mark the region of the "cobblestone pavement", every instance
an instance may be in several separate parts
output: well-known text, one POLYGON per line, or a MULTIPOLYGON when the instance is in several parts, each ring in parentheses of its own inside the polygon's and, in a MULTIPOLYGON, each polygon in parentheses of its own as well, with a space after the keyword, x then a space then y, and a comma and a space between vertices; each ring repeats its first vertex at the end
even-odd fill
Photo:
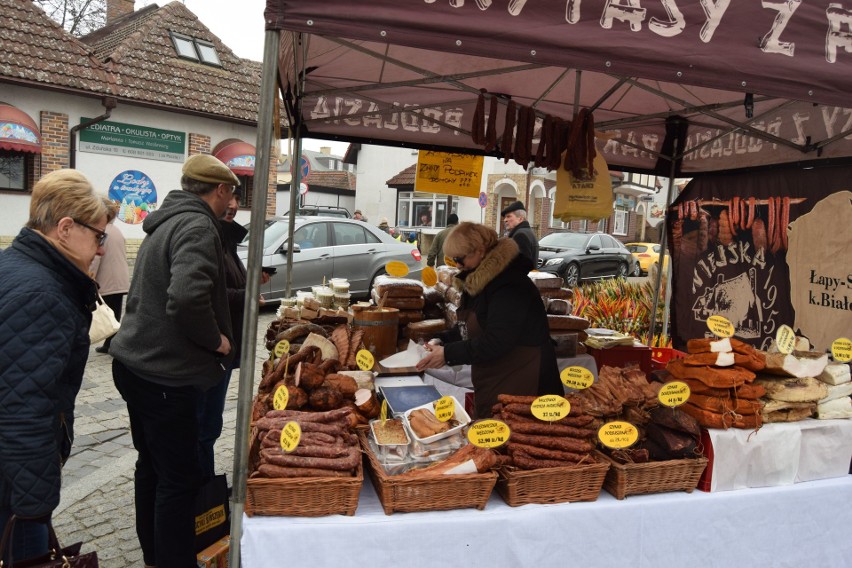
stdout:
MULTIPOLYGON (((81 390, 77 398, 74 449, 64 469, 60 504, 53 514, 53 523, 61 543, 70 544, 81 540, 85 543, 83 551, 97 550, 101 568, 143 567, 142 555, 135 531, 133 499, 133 477, 136 455, 130 435, 126 406, 113 384, 111 368, 113 359, 108 355, 95 352, 92 346, 81 390)), ((223 433, 216 446, 216 471, 228 474, 229 484, 232 477, 238 381, 236 371, 232 376, 225 408, 223 433)), ((275 318, 275 309, 263 309, 258 318, 258 353, 265 355, 262 343, 267 324, 275 318)), ((263 359, 258 359, 257 372, 263 359)))

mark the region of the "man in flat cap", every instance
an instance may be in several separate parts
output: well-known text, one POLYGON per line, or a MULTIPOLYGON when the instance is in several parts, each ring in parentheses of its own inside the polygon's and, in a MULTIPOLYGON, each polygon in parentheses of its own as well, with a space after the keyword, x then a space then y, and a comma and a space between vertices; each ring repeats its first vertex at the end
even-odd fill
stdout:
POLYGON ((527 214, 524 205, 521 201, 515 201, 501 211, 501 215, 504 225, 509 237, 515 240, 519 247, 521 255, 530 260, 532 265, 531 269, 537 266, 539 247, 537 238, 533 230, 527 220, 527 214))
POLYGON ((161 568, 196 565, 194 504, 196 495, 205 481, 199 466, 197 409, 202 393, 222 380, 232 358, 232 330, 225 283, 222 235, 219 219, 225 212, 239 179, 221 161, 210 155, 196 154, 185 160, 180 191, 169 191, 158 209, 147 216, 142 225, 146 236, 140 247, 127 300, 126 316, 111 344, 114 383, 127 404, 132 437, 138 456, 134 481, 137 532, 146 565, 161 568))

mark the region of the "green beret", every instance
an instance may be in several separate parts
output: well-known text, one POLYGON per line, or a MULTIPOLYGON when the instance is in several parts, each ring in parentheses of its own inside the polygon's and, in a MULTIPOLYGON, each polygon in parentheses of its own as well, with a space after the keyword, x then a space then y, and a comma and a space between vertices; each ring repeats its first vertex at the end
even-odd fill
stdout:
POLYGON ((240 185, 240 180, 226 165, 214 156, 206 154, 196 154, 188 158, 185 162, 182 169, 182 174, 194 180, 211 183, 231 185, 236 187, 240 185))

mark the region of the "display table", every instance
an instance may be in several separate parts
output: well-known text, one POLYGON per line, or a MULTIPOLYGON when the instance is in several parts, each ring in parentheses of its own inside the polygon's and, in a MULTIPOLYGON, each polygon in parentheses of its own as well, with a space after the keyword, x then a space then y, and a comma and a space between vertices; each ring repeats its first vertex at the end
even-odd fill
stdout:
POLYGON ((365 479, 356 515, 312 518, 243 517, 242 565, 251 568, 288 565, 337 568, 356 564, 392 568, 435 565, 517 567, 642 567, 803 566, 848 567, 852 561, 852 542, 847 531, 852 522, 852 475, 840 478, 802 483, 789 486, 714 493, 699 492, 630 496, 621 502, 603 491, 596 502, 508 507, 495 492, 483 512, 474 509, 385 515, 369 480, 365 479))

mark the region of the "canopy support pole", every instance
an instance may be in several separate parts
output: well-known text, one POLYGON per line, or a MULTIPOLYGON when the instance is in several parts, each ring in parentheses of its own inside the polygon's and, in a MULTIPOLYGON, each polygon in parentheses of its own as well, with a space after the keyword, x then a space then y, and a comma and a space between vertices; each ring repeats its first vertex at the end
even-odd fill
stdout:
POLYGON ((299 59, 304 59, 306 51, 303 43, 299 39, 306 41, 306 36, 294 33, 293 49, 294 67, 296 74, 294 85, 295 105, 293 114, 290 118, 291 124, 290 132, 294 140, 292 153, 290 160, 292 171, 289 198, 287 261, 286 297, 292 297, 292 283, 295 221, 297 197, 299 193, 302 179, 301 165, 302 143, 302 106, 306 77, 304 62, 299 59))
MULTIPOLYGON (((673 157, 670 163, 671 165, 667 193, 664 220, 662 224, 662 234, 660 244, 661 258, 657 272, 654 290, 653 305, 652 311, 650 315, 649 336, 648 340, 649 346, 653 347, 655 334, 656 316, 659 303, 659 292, 662 280, 663 271, 665 270, 667 278, 667 283, 664 307, 664 321, 668 322, 665 315, 668 311, 670 302, 670 275, 673 255, 669 254, 670 262, 666 264, 665 259, 667 247, 667 241, 668 211, 671 204, 675 178, 677 160, 673 157)), ((672 157, 678 155, 678 139, 674 137, 672 157)))
POLYGON ((258 316, 263 241, 272 146, 274 106, 277 90, 279 34, 278 30, 266 30, 265 35, 261 90, 257 126, 255 182, 250 224, 245 301, 241 353, 232 481, 233 485, 230 535, 229 567, 240 568, 242 522, 245 505, 248 462, 249 426, 253 393, 258 316))

